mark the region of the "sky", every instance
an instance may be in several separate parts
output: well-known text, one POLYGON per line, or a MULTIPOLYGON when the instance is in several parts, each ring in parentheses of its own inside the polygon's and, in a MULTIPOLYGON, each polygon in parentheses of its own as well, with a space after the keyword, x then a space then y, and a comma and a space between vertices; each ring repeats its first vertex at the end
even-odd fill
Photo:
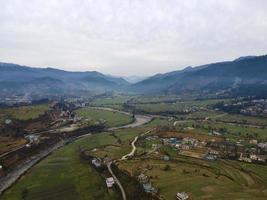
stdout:
POLYGON ((134 75, 143 76, 183 69, 188 66, 195 66, 208 63, 229 60, 242 56, 267 54, 267 0, 153 0, 26 0, 0 0, 0 62, 8 62, 37 67, 53 67, 73 71, 91 71, 95 70, 103 73, 122 76, 130 76, 134 75))

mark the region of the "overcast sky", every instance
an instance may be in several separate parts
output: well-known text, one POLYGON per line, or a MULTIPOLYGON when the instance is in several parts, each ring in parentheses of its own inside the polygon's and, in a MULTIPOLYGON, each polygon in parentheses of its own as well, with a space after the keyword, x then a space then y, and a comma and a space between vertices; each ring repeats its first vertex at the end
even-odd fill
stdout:
POLYGON ((187 66, 194 66, 216 61, 231 60, 239 56, 267 54, 267 0, 261 0, 0 0, 0 61, 43 67, 50 66, 73 71, 87 71, 96 70, 107 74, 120 75, 150 75, 156 73, 182 69, 187 66))

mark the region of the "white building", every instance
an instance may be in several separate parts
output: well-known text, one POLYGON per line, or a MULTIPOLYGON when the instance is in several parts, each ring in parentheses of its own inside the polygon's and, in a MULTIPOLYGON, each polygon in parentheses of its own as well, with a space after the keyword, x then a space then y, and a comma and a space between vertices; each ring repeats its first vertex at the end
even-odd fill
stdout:
POLYGON ((95 159, 92 159, 92 164, 96 167, 101 167, 101 160, 97 158, 93 158, 95 159))
POLYGON ((180 200, 187 200, 189 197, 187 193, 183 192, 179 193, 177 193, 176 196, 177 199, 180 200))
POLYGON ((110 177, 106 179, 106 183, 108 188, 111 188, 115 182, 113 177, 110 177))

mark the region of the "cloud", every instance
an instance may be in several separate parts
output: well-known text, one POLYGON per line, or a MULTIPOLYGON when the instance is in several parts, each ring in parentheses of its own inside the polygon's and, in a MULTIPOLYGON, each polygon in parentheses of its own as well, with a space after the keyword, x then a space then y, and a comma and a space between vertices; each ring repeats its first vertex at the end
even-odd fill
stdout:
POLYGON ((267 2, 263 0, 216 0, 188 0, 184 1, 174 0, 63 0, 30 0, 26 1, 20 0, 11 0, 7 1, 0 1, 1 10, 0 15, 0 59, 3 61, 38 66, 54 66, 69 70, 97 70, 105 73, 121 75, 148 74, 181 69, 189 65, 197 65, 215 61, 231 59, 243 55, 251 55, 266 54, 267 46, 267 2))

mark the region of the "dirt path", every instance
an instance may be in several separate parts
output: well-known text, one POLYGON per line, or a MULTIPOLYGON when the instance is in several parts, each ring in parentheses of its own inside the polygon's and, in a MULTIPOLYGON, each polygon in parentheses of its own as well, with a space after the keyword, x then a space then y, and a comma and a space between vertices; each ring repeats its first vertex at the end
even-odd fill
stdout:
MULTIPOLYGON (((129 158, 130 157, 134 156, 136 149, 135 143, 136 143, 139 137, 140 136, 136 136, 132 142, 131 141, 132 151, 131 152, 123 156, 122 157, 120 160, 125 160, 129 158)), ((152 129, 142 134, 142 136, 143 136, 153 131, 154 130, 156 129, 152 129)))
POLYGON ((135 142, 138 140, 139 136, 136 136, 132 142, 131 144, 132 146, 132 151, 129 153, 123 156, 120 160, 125 160, 129 157, 135 156, 134 155, 134 154, 136 150, 135 142))

